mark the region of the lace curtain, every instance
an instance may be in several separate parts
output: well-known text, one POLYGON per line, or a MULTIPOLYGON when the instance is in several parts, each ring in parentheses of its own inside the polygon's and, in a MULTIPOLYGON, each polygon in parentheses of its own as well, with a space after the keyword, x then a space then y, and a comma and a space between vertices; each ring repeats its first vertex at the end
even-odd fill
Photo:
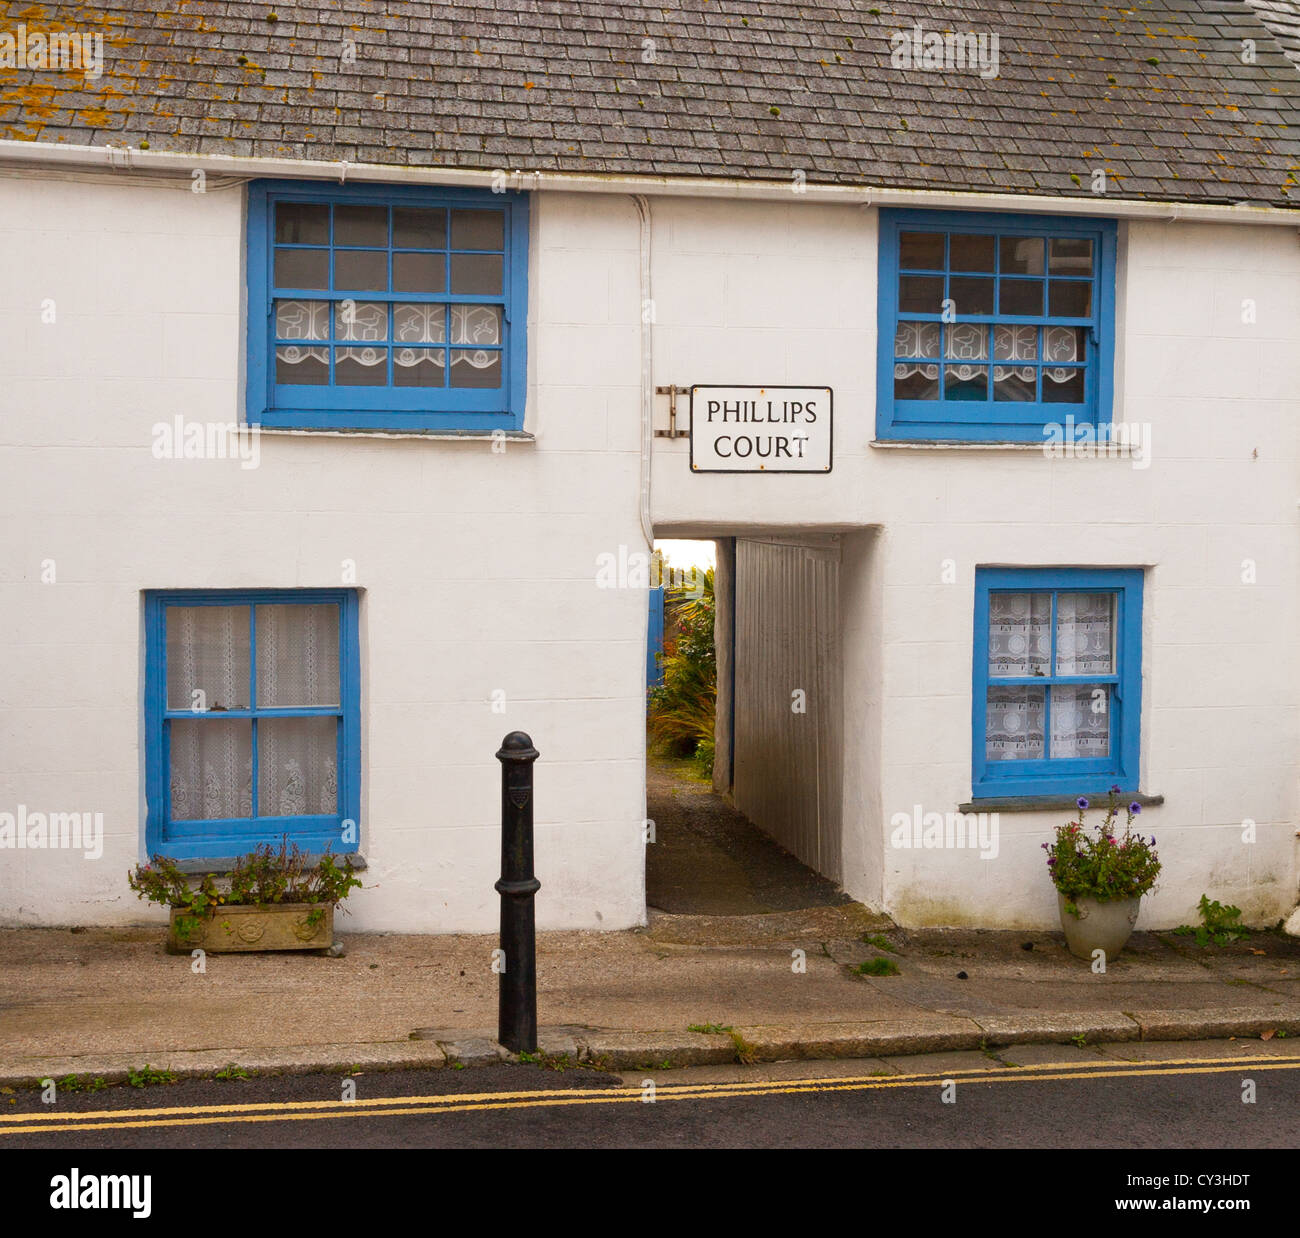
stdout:
MULTIPOLYGON (((334 605, 287 605, 167 608, 167 693, 169 709, 197 709, 194 717, 170 720, 171 820, 247 819, 253 816, 252 720, 219 718, 221 711, 250 708, 250 612, 256 612, 256 709, 339 706, 339 608, 334 605)), ((262 717, 257 720, 259 818, 337 812, 337 717, 262 717)))
MULTIPOLYGON (((392 305, 392 339, 395 364, 407 368, 430 363, 442 370, 444 363, 443 351, 414 345, 452 345, 452 365, 464 363, 480 370, 491 367, 499 361, 502 336, 501 308, 497 305, 475 304, 408 303, 398 302, 392 305), (450 341, 447 332, 448 315, 450 319, 450 341)), ((386 365, 389 339, 389 302, 332 302, 321 300, 277 300, 276 305, 276 335, 279 340, 309 342, 305 344, 278 344, 277 359, 293 367, 309 361, 328 364, 328 348, 313 345, 311 341, 329 341, 331 304, 334 308, 334 339, 354 346, 339 349, 339 358, 368 367, 386 365)))
MULTIPOLYGON (((989 332, 992 331, 992 361, 997 362, 1038 361, 1039 327, 1031 325, 918 322, 900 322, 896 329, 895 356, 914 359, 895 362, 895 378, 902 381, 918 373, 929 379, 938 379, 940 354, 960 380, 968 381, 989 363, 989 332)), ((1084 361, 1080 332, 1074 327, 1043 326, 1043 360, 1061 363, 1084 361)), ((995 364, 992 372, 995 382, 1015 376, 1025 382, 1034 382, 1035 366, 995 364)), ((1044 367, 1045 377, 1062 384, 1076 377, 1077 370, 1062 365, 1044 367)))
MULTIPOLYGON (((1114 667, 1114 595, 1109 593, 1059 593, 1057 599, 1055 671, 1051 666, 1051 593, 992 593, 989 599, 988 678, 1066 675, 1110 674, 1114 667)), ((990 681, 986 713, 986 756, 988 760, 1030 760, 1044 757, 1046 716, 1050 692, 1051 734, 1049 753, 1052 758, 1105 757, 1109 752, 1111 686, 1107 684, 999 685, 990 681)))

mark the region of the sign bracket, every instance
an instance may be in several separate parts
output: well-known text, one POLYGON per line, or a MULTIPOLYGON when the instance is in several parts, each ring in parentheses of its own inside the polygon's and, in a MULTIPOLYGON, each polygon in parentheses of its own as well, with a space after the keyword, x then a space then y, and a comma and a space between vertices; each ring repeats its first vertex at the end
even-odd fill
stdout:
POLYGON ((669 430, 654 430, 654 436, 672 438, 689 436, 689 429, 677 429, 677 396, 690 394, 691 388, 669 385, 655 387, 656 395, 669 395, 669 430))

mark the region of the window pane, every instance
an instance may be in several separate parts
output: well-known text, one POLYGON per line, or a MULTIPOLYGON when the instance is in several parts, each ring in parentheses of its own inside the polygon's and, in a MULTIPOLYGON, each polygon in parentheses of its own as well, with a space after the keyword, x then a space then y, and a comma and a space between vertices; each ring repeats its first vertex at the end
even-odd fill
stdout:
POLYGON ((1002 274, 1039 275, 1044 274, 1044 240, 1039 237, 1005 237, 1000 237, 1000 270, 1002 274))
POLYGON ((397 348, 394 352, 394 385, 400 387, 442 387, 444 383, 445 350, 438 348, 397 348))
POLYGON ((339 251, 335 253, 335 288, 349 290, 384 291, 388 290, 388 251, 358 251, 339 251))
POLYGON ((1113 593, 1062 593, 1057 598, 1056 673, 1060 675, 1111 674, 1114 670, 1114 629, 1113 621, 1115 598, 1113 593))
POLYGON ((502 292, 503 268, 503 258, 497 255, 466 255, 458 254, 451 257, 451 292, 455 294, 486 295, 498 295, 502 292))
POLYGON ((394 307, 394 337, 397 342, 407 344, 434 343, 445 343, 446 306, 432 303, 397 303, 394 307))
POLYGON ((500 351, 478 350, 453 350, 451 354, 451 365, 450 386, 458 388, 498 388, 502 385, 501 372, 501 355, 500 351))
POLYGON ((332 604, 276 604, 256 606, 257 694, 259 707, 335 707, 340 703, 339 666, 339 606, 332 604))
POLYGON ((446 243, 446 211, 441 208, 393 208, 393 245, 400 248, 444 248, 446 243))
POLYGON ((298 340, 327 340, 329 333, 329 302, 313 300, 276 300, 275 305, 276 336, 281 339, 298 340))
POLYGON ((251 721, 246 719, 207 719, 176 719, 169 722, 170 758, 169 779, 171 820, 248 819, 252 814, 251 721))
POLYGON ((357 341, 385 341, 388 337, 388 304, 383 302, 357 301, 346 299, 335 304, 335 338, 340 340, 357 341))
POLYGON ((393 287, 396 292, 440 293, 446 291, 446 257, 442 254, 408 253, 393 253, 393 287))
POLYGON ((895 363, 895 399, 920 400, 937 400, 939 395, 939 366, 935 364, 909 365, 905 363, 895 363))
POLYGON ((259 817, 337 813, 337 745, 338 721, 335 717, 296 717, 258 720, 258 783, 259 817))
POLYGON ((896 325, 895 344, 895 355, 899 357, 920 358, 938 358, 940 354, 941 324, 932 322, 901 322, 896 325))
POLYGON ((989 596, 989 625, 988 672, 991 677, 1019 677, 1048 674, 1051 653, 1050 634, 1051 612, 1051 593, 1026 593, 992 592, 989 596))
POLYGON ((952 277, 949 283, 949 296, 954 303, 956 315, 990 315, 994 313, 994 280, 990 278, 952 277))
POLYGON ((451 343, 455 345, 472 345, 482 347, 501 345, 501 310, 499 306, 485 305, 452 305, 451 310, 451 343))
POLYGON ((328 385, 329 379, 328 348, 305 348, 294 345, 276 347, 276 383, 286 385, 328 385))
POLYGON ((995 401, 1014 402, 1034 402, 1037 397, 1037 372, 1034 366, 1014 367, 995 366, 993 372, 995 401))
POLYGON ((384 386, 388 384, 387 362, 388 356, 387 349, 380 347, 350 347, 336 349, 334 379, 336 385, 351 386, 384 386))
POLYGON ((1048 367, 1043 370, 1042 399, 1043 403, 1074 404, 1083 404, 1085 400, 1085 371, 1081 368, 1048 367))
POLYGON ((334 217, 334 237, 333 242, 335 246, 387 246, 389 242, 388 231, 388 208, 383 206, 355 205, 336 205, 334 217))
POLYGON ((950 364, 944 369, 944 400, 988 401, 989 397, 988 390, 988 367, 950 364))
POLYGON ((1042 759, 1044 752, 1044 720, 1045 688, 1030 685, 989 687, 987 694, 986 723, 986 759, 990 761, 1042 759))
POLYGON ((988 342, 989 326, 985 324, 958 323, 948 325, 945 334, 945 358, 964 361, 982 361, 988 359, 988 342))
POLYGON ((248 606, 168 606, 166 610, 167 701, 169 709, 204 711, 247 709, 250 704, 250 615, 248 606))
POLYGON ((944 293, 944 281, 942 277, 914 276, 900 276, 899 285, 899 311, 906 313, 930 313, 937 314, 941 312, 944 293))
POLYGON ((1071 280, 1051 280, 1049 291, 1049 313, 1051 317, 1066 318, 1085 318, 1091 316, 1091 299, 1092 287, 1091 282, 1071 280))
POLYGON ((941 270, 945 269, 944 248, 945 234, 939 233, 913 232, 901 232, 900 237, 900 268, 910 270, 941 270))
POLYGON ((1004 279, 1000 283, 999 310, 1001 314, 1021 316, 1041 316, 1043 312, 1043 282, 1038 280, 1004 279))
POLYGON ((1093 269, 1093 241, 1088 238, 1051 238, 1050 245, 1049 273, 1055 275, 1070 275, 1091 276, 1093 269))
POLYGON ((1038 359, 1038 349, 1039 327, 1030 325, 997 324, 993 328, 993 359, 999 361, 1033 361, 1038 359))
POLYGON ((277 288, 321 290, 328 289, 328 250, 296 249, 277 249, 275 253, 274 272, 274 282, 277 288))
POLYGON ((452 210, 451 215, 451 248, 465 250, 495 250, 500 251, 504 249, 504 213, 497 210, 452 210))
POLYGON ((1043 345, 1044 359, 1050 362, 1063 363, 1082 362, 1086 360, 1085 328, 1058 326, 1048 326, 1043 329, 1043 345))
POLYGON ((1087 758, 1101 758, 1109 755, 1110 705, 1110 686, 1105 684, 1059 685, 1051 686, 1052 739, 1050 753, 1052 759, 1087 758))
POLYGON ((994 236, 953 234, 949 240, 950 267, 951 271, 965 271, 994 272, 995 240, 994 236))
POLYGON ((329 207, 324 204, 311 204, 283 202, 275 204, 275 239, 277 243, 329 245, 329 207))

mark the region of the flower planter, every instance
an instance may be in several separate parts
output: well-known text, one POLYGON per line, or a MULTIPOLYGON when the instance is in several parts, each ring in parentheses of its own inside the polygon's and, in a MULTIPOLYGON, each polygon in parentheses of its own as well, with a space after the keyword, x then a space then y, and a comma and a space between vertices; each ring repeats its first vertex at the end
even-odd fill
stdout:
POLYGON ((1141 899, 1135 898, 1102 902, 1092 898, 1080 897, 1070 900, 1058 891, 1058 904, 1061 923, 1070 952, 1077 957, 1091 961, 1095 950, 1104 950, 1107 963, 1118 956, 1132 934, 1138 917, 1141 899), (1077 916, 1066 909, 1071 900, 1079 912, 1077 916))
POLYGON ((211 952, 228 952, 325 949, 333 944, 333 906, 328 904, 282 904, 221 906, 210 916, 200 916, 198 925, 183 933, 177 921, 190 916, 185 908, 171 908, 167 950, 173 953, 187 953, 195 948, 211 952))

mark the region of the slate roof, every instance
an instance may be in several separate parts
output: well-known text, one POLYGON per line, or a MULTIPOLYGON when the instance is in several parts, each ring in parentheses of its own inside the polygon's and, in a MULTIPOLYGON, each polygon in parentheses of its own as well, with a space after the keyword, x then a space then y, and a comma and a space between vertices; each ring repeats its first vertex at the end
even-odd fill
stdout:
MULTIPOLYGON (((803 4, 749 0, 458 0, 455 4, 381 0, 109 0, 96 6, 0 1, 0 28, 101 30, 106 34, 106 71, 95 81, 74 72, 0 68, 0 137, 50 142, 433 167, 788 180, 801 169, 809 182, 945 190, 1090 196, 1093 170, 1106 168, 1112 195, 1170 201, 1300 203, 1300 77, 1254 9, 1240 0, 1137 0, 1122 6, 1091 0, 825 0, 803 4), (919 22, 923 32, 996 33, 1000 75, 985 80, 976 69, 908 70, 890 64, 890 35, 919 22), (1255 62, 1243 62, 1243 39, 1256 43, 1255 62)), ((1279 0, 1252 0, 1261 11, 1295 9, 1279 0)))
POLYGON ((1290 60, 1300 68, 1300 0, 1246 0, 1272 34, 1290 60))

